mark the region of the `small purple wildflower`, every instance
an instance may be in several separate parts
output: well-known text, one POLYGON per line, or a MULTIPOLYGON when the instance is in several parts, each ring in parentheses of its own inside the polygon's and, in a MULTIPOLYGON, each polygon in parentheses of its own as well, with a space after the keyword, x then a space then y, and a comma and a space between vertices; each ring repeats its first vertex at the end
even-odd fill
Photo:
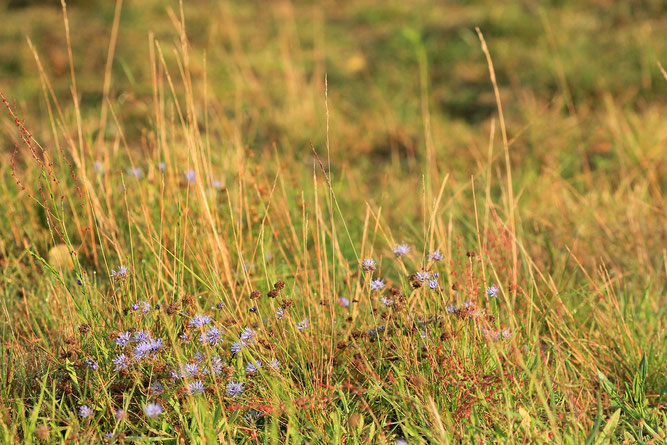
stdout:
POLYGON ((98 366, 99 366, 98 363, 93 360, 93 359, 89 357, 90 358, 86 358, 84 361, 87 366, 94 371, 97 370, 98 366))
POLYGON ((361 265, 363 271, 370 272, 368 271, 373 271, 377 268, 377 264, 374 259, 369 258, 365 259, 364 259, 361 265))
POLYGON ((457 312, 458 310, 458 308, 454 305, 448 305, 446 308, 447 313, 453 314, 457 312))
POLYGON ((219 190, 223 188, 222 183, 221 181, 217 180, 213 180, 211 183, 212 187, 217 190, 219 190))
POLYGON ((429 259, 433 261, 441 261, 444 257, 440 250, 436 250, 429 255, 429 259))
POLYGON ((222 359, 216 356, 215 356, 211 358, 211 365, 210 367, 212 372, 217 375, 221 373, 224 366, 222 359))
POLYGON ((188 385, 188 393, 192 395, 196 395, 201 394, 205 391, 206 388, 203 382, 199 380, 193 382, 188 385))
POLYGON ((187 364, 183 366, 182 373, 182 377, 193 377, 198 375, 200 371, 199 365, 195 363, 187 363, 187 364))
POLYGON ((192 327, 201 327, 211 323, 212 319, 210 316, 206 315, 198 315, 194 317, 189 321, 189 325, 192 327))
POLYGON ((383 289, 385 287, 385 283, 384 280, 380 279, 376 279, 376 280, 371 281, 370 288, 371 286, 371 290, 375 291, 379 291, 383 289))
POLYGON ((209 328, 206 332, 200 335, 200 342, 204 344, 208 344, 212 346, 217 345, 220 340, 223 334, 217 327, 213 326, 214 327, 209 328))
POLYGON ((114 417, 118 420, 120 420, 125 417, 125 412, 121 409, 119 409, 115 412, 114 417))
POLYGON ((428 282, 428 285, 430 289, 434 290, 438 288, 438 284, 437 280, 433 279, 428 282))
POLYGON ((488 296, 496 299, 500 290, 495 284, 487 288, 486 292, 488 296))
POLYGON ((253 363, 254 362, 249 362, 246 367, 246 372, 249 373, 254 373, 263 368, 263 365, 261 361, 258 360, 253 363))
POLYGON ((159 171, 165 171, 166 169, 166 163, 164 162, 160 162, 159 161, 158 166, 159 171))
POLYGON ((297 329, 300 331, 304 331, 304 330, 308 329, 309 325, 308 320, 307 318, 302 319, 297 325, 297 329))
POLYGON ((150 335, 147 333, 143 331, 136 331, 134 337, 134 341, 138 343, 143 342, 150 340, 150 335))
POLYGON ((384 296, 380 298, 381 303, 385 306, 387 307, 391 307, 394 303, 393 299, 389 298, 389 297, 384 296))
POLYGON ((397 244, 392 250, 396 257, 402 257, 406 255, 410 252, 410 247, 406 244, 397 244))
POLYGON ((242 330, 242 331, 240 335, 240 342, 244 345, 242 346, 246 346, 250 344, 254 344, 254 340, 256 336, 255 332, 252 328, 248 327, 247 327, 242 330))
POLYGON ((140 168, 135 167, 129 169, 128 172, 129 175, 134 177, 137 179, 141 179, 143 174, 140 168))
POLYGON ((240 342, 236 341, 237 342, 233 342, 231 346, 231 351, 234 355, 235 354, 239 352, 243 349, 244 345, 240 342))
POLYGON ((87 418, 93 414, 93 410, 87 405, 83 405, 81 406, 80 406, 78 411, 78 415, 83 418, 87 418))
POLYGON ((219 302, 216 304, 216 308, 219 310, 223 309, 225 305, 224 304, 223 302, 219 302))
POLYGON ((257 310, 257 306, 254 306, 250 308, 249 311, 251 313, 255 313, 257 310))
POLYGON ((163 392, 164 392, 165 389, 162 383, 158 381, 155 381, 157 382, 153 382, 150 386, 150 388, 155 394, 159 394, 163 392))
POLYGON ((274 359, 269 362, 269 367, 274 370, 279 370, 281 366, 280 361, 276 360, 278 359, 274 359))
POLYGON ((344 307, 347 308, 350 306, 350 302, 347 298, 343 297, 341 297, 338 299, 338 303, 344 307))
POLYGON ((190 170, 184 173, 184 174, 186 182, 192 184, 196 183, 196 174, 194 170, 190 170))
POLYGON ((156 417, 160 415, 163 411, 163 409, 161 405, 157 403, 150 403, 148 404, 147 404, 144 411, 146 416, 149 417, 156 417))
POLYGON ((423 282, 424 282, 430 277, 431 273, 427 271, 418 271, 415 275, 418 281, 423 282))
POLYGON ((243 393, 244 387, 244 383, 242 382, 230 381, 226 386, 226 394, 229 396, 233 397, 237 397, 243 393))
POLYGON ((127 369, 130 363, 126 355, 122 353, 118 355, 113 359, 112 358, 112 362, 115 366, 114 371, 117 371, 127 369))
POLYGON ((126 331, 127 332, 121 333, 115 338, 115 343, 120 346, 124 346, 131 341, 132 336, 130 332, 126 331))
POLYGON ((126 266, 122 265, 115 270, 113 268, 111 271, 111 278, 115 281, 121 281, 127 279, 129 274, 129 270, 126 266))
POLYGON ((188 333, 184 333, 179 336, 181 343, 186 343, 192 340, 191 336, 188 333))
POLYGON ((285 310, 281 307, 280 306, 276 312, 276 319, 280 320, 285 317, 283 316, 285 315, 284 311, 285 310))

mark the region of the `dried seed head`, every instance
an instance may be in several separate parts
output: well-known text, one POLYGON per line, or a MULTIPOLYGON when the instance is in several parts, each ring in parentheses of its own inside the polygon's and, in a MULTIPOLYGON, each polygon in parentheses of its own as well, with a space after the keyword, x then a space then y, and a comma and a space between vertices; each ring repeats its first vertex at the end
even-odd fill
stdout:
POLYGON ((273 289, 269 291, 267 295, 270 298, 275 298, 279 295, 279 291, 275 289, 273 289))
POLYGON ((42 424, 36 428, 35 433, 39 440, 45 441, 48 439, 49 435, 49 429, 46 425, 42 424))
POLYGON ((190 295, 188 295, 183 298, 182 303, 184 307, 189 307, 193 305, 194 305, 195 301, 194 297, 190 295))
POLYGON ((88 324, 84 323, 78 327, 78 330, 80 334, 84 335, 90 332, 91 328, 92 327, 88 324))
POLYGON ((250 294, 250 299, 257 299, 261 297, 261 292, 257 291, 258 290, 253 290, 250 294))
POLYGON ((285 288, 285 282, 282 280, 278 280, 274 285, 274 289, 279 290, 279 291, 285 288))
POLYGON ((474 258, 476 255, 476 253, 474 251, 470 250, 471 251, 467 251, 466 256, 470 258, 474 258))
POLYGON ((172 303, 168 305, 166 311, 168 315, 173 315, 177 312, 178 312, 179 307, 177 303, 172 303))
POLYGON ((293 303, 294 302, 290 299, 285 299, 282 303, 281 307, 285 310, 289 309, 293 303))

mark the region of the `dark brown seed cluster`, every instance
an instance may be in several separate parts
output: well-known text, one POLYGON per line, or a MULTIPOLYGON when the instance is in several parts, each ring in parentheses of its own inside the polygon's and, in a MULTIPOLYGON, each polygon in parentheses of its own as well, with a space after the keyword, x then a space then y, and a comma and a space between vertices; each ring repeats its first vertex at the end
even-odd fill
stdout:
POLYGON ((179 309, 179 305, 176 303, 172 303, 167 306, 166 311, 168 315, 174 315, 179 309))
POLYGON ((285 282, 282 280, 278 280, 274 285, 274 289, 278 290, 279 291, 285 288, 285 282))
POLYGON ((250 294, 250 299, 257 299, 261 297, 261 292, 257 290, 253 290, 250 294))
POLYGON ((91 328, 91 327, 89 324, 85 323, 78 327, 78 330, 80 334, 84 335, 90 332, 91 328))
POLYGON ((275 289, 273 289, 269 291, 267 295, 270 298, 275 298, 279 295, 279 291, 275 289))
POLYGON ((284 300, 283 300, 281 305, 282 309, 286 310, 290 308, 293 303, 294 302, 290 299, 286 299, 284 300))

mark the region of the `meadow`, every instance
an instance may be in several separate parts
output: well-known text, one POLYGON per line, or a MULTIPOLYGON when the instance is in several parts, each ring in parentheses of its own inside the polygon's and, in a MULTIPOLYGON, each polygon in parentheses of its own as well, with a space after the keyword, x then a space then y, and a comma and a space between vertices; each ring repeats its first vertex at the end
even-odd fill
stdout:
POLYGON ((0 199, 0 341, 0 443, 313 443, 336 444, 515 443, 599 444, 667 442, 667 5, 660 1, 453 1, 343 0, 335 1, 9 0, 0 6, 0 199))

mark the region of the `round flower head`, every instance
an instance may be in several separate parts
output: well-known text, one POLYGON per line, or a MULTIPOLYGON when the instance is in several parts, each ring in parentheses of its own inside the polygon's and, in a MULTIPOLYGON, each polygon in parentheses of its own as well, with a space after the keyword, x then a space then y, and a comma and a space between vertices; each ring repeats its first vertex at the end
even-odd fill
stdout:
POLYGON ((368 259, 364 259, 361 266, 363 270, 367 272, 375 270, 377 266, 376 262, 372 259, 370 258, 366 258, 368 259))
POLYGON ((305 318, 297 324, 297 329, 301 331, 308 329, 309 326, 307 318, 305 318))
POLYGON ((417 280, 421 282, 424 282, 430 277, 431 273, 427 271, 418 271, 415 275, 417 280))
POLYGON ((196 174, 194 170, 190 170, 184 173, 186 182, 193 184, 196 182, 196 174))
POLYGON ((233 342, 231 346, 231 351, 234 355, 235 354, 239 352, 243 349, 244 345, 240 342, 236 341, 237 342, 233 342))
POLYGON ((254 344, 254 340, 256 336, 256 335, 255 331, 251 328, 247 327, 242 330, 242 331, 240 335, 240 340, 244 347, 250 344, 254 344))
POLYGON ((115 281, 121 281, 127 279, 129 274, 129 270, 126 266, 122 265, 120 266, 119 266, 117 270, 112 269, 111 272, 111 278, 115 281))
POLYGON ((486 292, 488 296, 496 299, 500 290, 495 284, 487 288, 486 292))
POLYGON ((253 363, 254 362, 249 362, 246 367, 246 372, 249 373, 254 373, 263 368, 263 366, 262 362, 258 360, 253 363))
POLYGON ((159 171, 165 171, 166 169, 166 163, 164 162, 160 162, 159 161, 158 166, 159 171))
POLYGON ((125 354, 122 353, 118 355, 113 359, 112 358, 112 362, 114 365, 114 371, 117 371, 127 369, 130 363, 128 359, 125 354))
POLYGON ((83 418, 87 418, 93 414, 93 410, 87 405, 83 405, 81 406, 80 406, 78 411, 78 415, 83 418))
POLYGON ((434 290, 438 288, 438 284, 437 280, 433 279, 428 282, 429 289, 430 288, 434 290))
POLYGON ((380 279, 376 279, 371 282, 370 286, 372 291, 378 291, 382 290, 385 286, 385 284, 384 280, 380 279))
POLYGON ((249 312, 251 313, 255 313, 257 310, 257 306, 251 306, 253 307, 249 308, 249 312))
POLYGON ((406 244, 397 244, 392 250, 396 257, 401 257, 407 255, 410 251, 410 247, 406 244))
POLYGON ((163 409, 161 405, 157 403, 150 403, 148 404, 147 404, 144 411, 146 416, 149 417, 156 417, 160 415, 163 411, 163 409))
POLYGON ((389 307, 393 305, 394 303, 393 299, 386 297, 385 298, 384 296, 380 298, 381 303, 385 306, 389 307))
POLYGON ((158 381, 155 382, 154 382, 150 385, 150 389, 156 394, 159 394, 165 391, 163 390, 165 389, 162 383, 158 381))
POLYGON ((194 363, 189 363, 185 365, 184 365, 182 369, 182 377, 193 377, 198 375, 200 371, 199 366, 198 364, 194 363))
POLYGON ((274 370, 279 370, 281 365, 279 361, 275 359, 269 362, 269 367, 274 370))
POLYGON ((200 342, 206 344, 213 346, 217 345, 221 340, 223 334, 217 327, 213 326, 213 327, 209 328, 205 333, 200 335, 200 342))
POLYGON ((226 386, 226 394, 231 397, 237 397, 243 393, 244 387, 244 383, 242 382, 230 381, 226 386))
POLYGON ((141 169, 135 167, 128 170, 128 174, 138 179, 141 179, 142 175, 142 173, 141 169))
POLYGON ((198 315, 194 317, 189 321, 189 325, 192 327, 201 327, 211 323, 212 319, 210 316, 206 315, 198 315))
POLYGON ((341 304, 343 307, 348 308, 350 304, 349 300, 348 299, 344 297, 340 297, 338 300, 339 304, 341 304))
POLYGON ((458 308, 454 305, 448 305, 446 308, 447 313, 453 314, 457 312, 458 310, 458 308))
POLYGON ((281 307, 280 306, 276 312, 276 319, 280 320, 285 317, 283 316, 285 315, 284 311, 285 310, 281 307))
POLYGON ((188 393, 192 395, 196 395, 201 394, 205 391, 206 388, 202 381, 198 380, 193 382, 188 385, 188 393))
POLYGON ((429 255, 429 259, 433 261, 441 261, 444 257, 440 250, 436 250, 429 255))
POLYGON ((224 304, 223 302, 219 302, 216 304, 216 308, 219 310, 223 309, 225 305, 224 304))

